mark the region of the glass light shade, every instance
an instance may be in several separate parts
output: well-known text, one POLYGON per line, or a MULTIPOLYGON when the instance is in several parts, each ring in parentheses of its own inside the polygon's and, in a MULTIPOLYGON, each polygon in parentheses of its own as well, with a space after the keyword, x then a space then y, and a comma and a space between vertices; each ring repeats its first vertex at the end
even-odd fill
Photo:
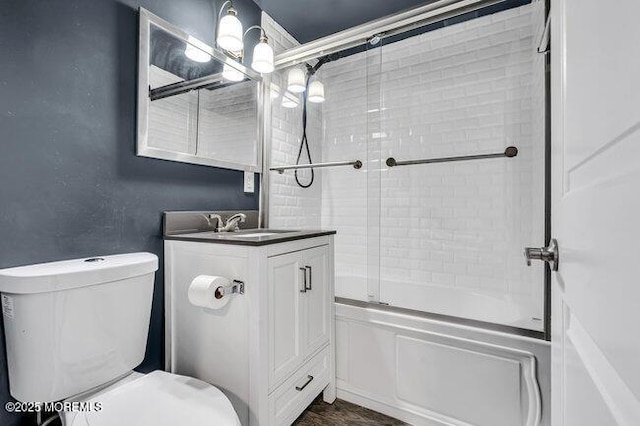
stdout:
POLYGON ((279 98, 280 96, 280 92, 279 87, 273 84, 272 83, 270 93, 270 97, 272 101, 279 98))
POLYGON ((310 84, 307 98, 309 102, 316 103, 320 103, 325 101, 324 87, 322 83, 317 80, 313 80, 310 84))
POLYGON ((286 108, 295 108, 299 105, 299 101, 296 95, 293 94, 286 91, 282 98, 282 106, 286 108))
POLYGON ((301 93, 305 91, 306 87, 306 79, 305 72, 300 68, 294 68, 288 71, 288 83, 287 90, 293 93, 301 93))
POLYGON ((211 56, 204 50, 210 47, 203 43, 199 40, 191 36, 189 36, 184 53, 187 58, 196 62, 205 63, 209 62, 211 60, 211 56))
POLYGON ((223 69, 222 75, 224 79, 225 79, 232 82, 237 82, 241 81, 245 79, 245 75, 241 72, 231 66, 227 64, 224 64, 223 69))
POLYGON ((261 40, 254 48, 252 62, 251 67, 256 71, 260 73, 267 74, 273 72, 274 68, 274 53, 272 48, 268 45, 266 41, 261 40))
POLYGON ((237 17, 234 12, 229 12, 228 14, 222 17, 218 23, 218 34, 216 42, 221 48, 231 52, 240 52, 243 48, 243 30, 241 22, 237 17))

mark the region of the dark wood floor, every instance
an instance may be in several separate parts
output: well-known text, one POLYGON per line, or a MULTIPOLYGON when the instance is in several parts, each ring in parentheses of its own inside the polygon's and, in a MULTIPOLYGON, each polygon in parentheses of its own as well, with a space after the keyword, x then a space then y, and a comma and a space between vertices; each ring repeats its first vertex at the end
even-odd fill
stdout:
POLYGON ((321 394, 293 424, 296 426, 314 426, 323 425, 346 426, 395 426, 406 425, 406 423, 400 421, 360 406, 338 399, 332 404, 324 403, 321 394))

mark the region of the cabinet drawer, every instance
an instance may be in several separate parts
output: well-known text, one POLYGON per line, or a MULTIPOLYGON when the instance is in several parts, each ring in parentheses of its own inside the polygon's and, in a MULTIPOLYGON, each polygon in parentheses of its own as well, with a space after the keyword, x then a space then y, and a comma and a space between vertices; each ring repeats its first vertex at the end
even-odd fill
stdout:
POLYGON ((311 359, 306 363, 270 395, 269 399, 270 421, 270 426, 289 426, 310 404, 313 400, 326 386, 329 382, 329 348, 327 347, 311 359))

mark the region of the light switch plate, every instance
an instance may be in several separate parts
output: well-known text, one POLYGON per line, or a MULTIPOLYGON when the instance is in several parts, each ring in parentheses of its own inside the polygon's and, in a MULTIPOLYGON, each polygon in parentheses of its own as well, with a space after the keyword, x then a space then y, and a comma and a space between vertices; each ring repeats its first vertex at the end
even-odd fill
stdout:
POLYGON ((253 193, 254 191, 254 172, 245 171, 244 174, 244 192, 247 193, 253 193))

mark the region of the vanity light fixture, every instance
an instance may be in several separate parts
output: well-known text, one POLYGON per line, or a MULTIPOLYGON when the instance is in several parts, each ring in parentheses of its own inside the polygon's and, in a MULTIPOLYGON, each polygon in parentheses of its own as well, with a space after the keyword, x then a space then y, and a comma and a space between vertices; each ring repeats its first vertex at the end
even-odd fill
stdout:
POLYGON ((219 12, 218 19, 218 23, 216 27, 216 42, 219 47, 231 53, 237 54, 243 50, 243 31, 242 24, 237 16, 237 12, 230 0, 226 0, 223 4, 219 12), (222 15, 225 9, 227 6, 227 14, 223 16, 222 15))
POLYGON ((309 88, 307 98, 309 102, 314 103, 321 103, 325 101, 324 86, 321 82, 315 79, 309 84, 309 88))
POLYGON ((223 66, 222 77, 227 80, 233 82, 239 82, 245 79, 245 74, 233 67, 228 64, 225 63, 223 66))
POLYGON ((247 29, 244 34, 245 37, 250 30, 255 29, 259 29, 261 32, 259 43, 254 47, 251 67, 257 72, 264 74, 268 74, 274 71, 274 52, 272 48, 268 43, 268 38, 265 31, 261 26, 256 25, 247 29))
POLYGON ((206 63, 210 61, 212 57, 205 50, 209 48, 207 45, 196 38, 189 35, 184 53, 186 57, 193 61, 201 63, 206 63))
POLYGON ((258 73, 267 74, 273 72, 274 68, 274 53, 272 48, 268 43, 268 38, 265 31, 261 26, 257 25, 252 26, 243 32, 242 24, 238 18, 237 13, 231 1, 227 0, 223 4, 219 12, 217 29, 216 42, 219 47, 226 51, 229 56, 241 62, 244 56, 244 39, 249 31, 253 29, 260 29, 261 35, 258 44, 254 47, 251 67, 258 73), (227 14, 222 16, 226 7, 227 14))
POLYGON ((290 92, 286 92, 283 94, 282 101, 282 107, 290 109, 295 108, 299 105, 299 101, 297 96, 290 92))
POLYGON ((287 86, 287 90, 293 93, 303 93, 306 89, 306 73, 300 68, 295 67, 288 71, 288 75, 287 86))

